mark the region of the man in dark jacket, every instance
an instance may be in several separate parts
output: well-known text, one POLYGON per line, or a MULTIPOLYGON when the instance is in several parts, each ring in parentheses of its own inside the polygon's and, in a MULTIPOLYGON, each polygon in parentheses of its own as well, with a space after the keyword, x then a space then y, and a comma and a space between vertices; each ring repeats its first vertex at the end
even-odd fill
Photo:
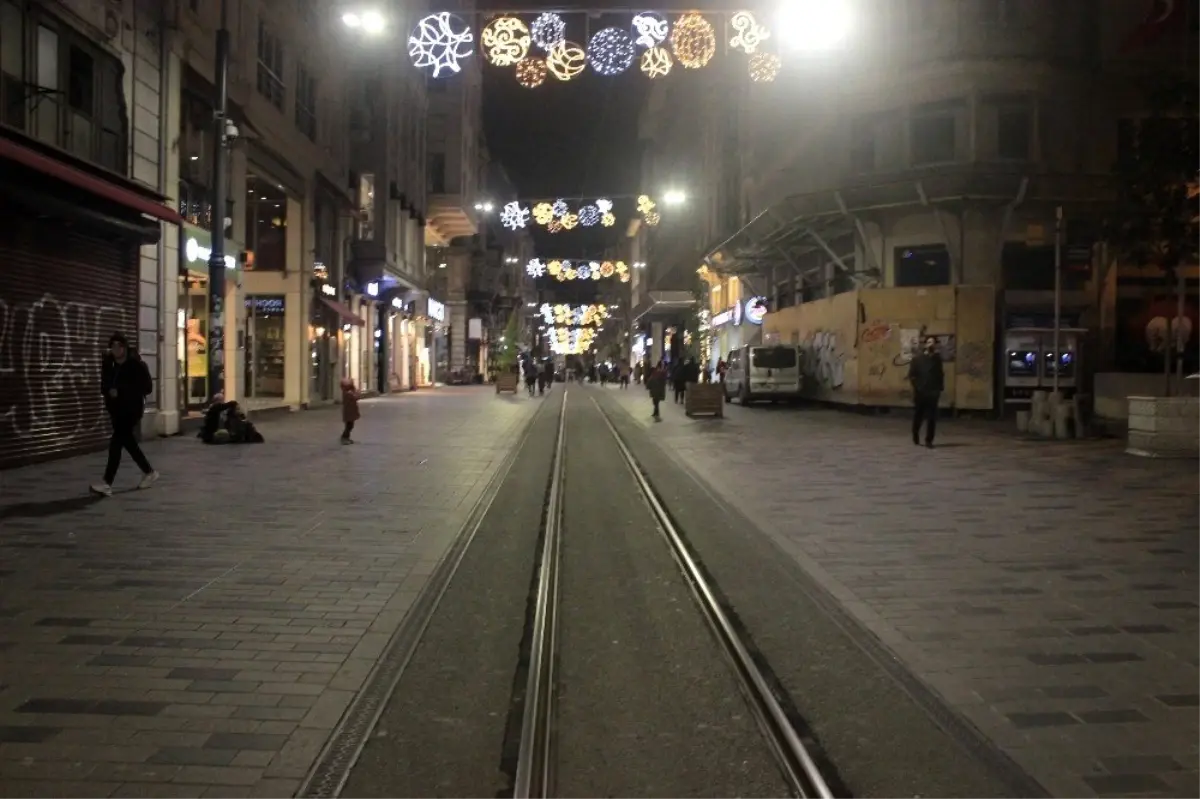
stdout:
POLYGON ((123 450, 127 450, 144 475, 137 488, 149 488, 159 477, 142 452, 135 436, 135 431, 144 414, 146 396, 153 392, 153 382, 147 366, 132 350, 125 336, 115 332, 109 339, 109 351, 102 363, 101 386, 104 402, 112 424, 112 435, 110 441, 107 464, 103 481, 91 485, 91 491, 102 496, 112 496, 112 484, 120 464, 123 450))
POLYGON ((913 358, 909 368, 908 379, 913 389, 914 411, 912 426, 913 443, 919 446, 922 423, 925 422, 925 446, 932 449, 934 445, 939 399, 944 389, 944 371, 942 358, 937 349, 937 340, 933 337, 927 337, 924 342, 922 352, 913 358))
POLYGON ((660 418, 660 403, 665 399, 667 379, 667 371, 665 365, 660 362, 658 366, 652 370, 646 380, 646 384, 653 406, 652 418, 656 420, 660 418))

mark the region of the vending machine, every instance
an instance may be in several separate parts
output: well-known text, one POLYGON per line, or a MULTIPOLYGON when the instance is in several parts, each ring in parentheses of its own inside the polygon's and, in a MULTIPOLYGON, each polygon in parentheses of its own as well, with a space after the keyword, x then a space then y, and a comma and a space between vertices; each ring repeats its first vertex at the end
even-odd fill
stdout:
POLYGON ((1081 343, 1086 328, 1059 328, 1059 353, 1054 351, 1054 328, 1034 328, 1012 328, 1006 331, 1004 348, 1004 402, 1006 406, 1030 405, 1034 391, 1049 391, 1054 389, 1054 374, 1058 371, 1058 388, 1065 398, 1073 396, 1077 386, 1078 364, 1081 343))

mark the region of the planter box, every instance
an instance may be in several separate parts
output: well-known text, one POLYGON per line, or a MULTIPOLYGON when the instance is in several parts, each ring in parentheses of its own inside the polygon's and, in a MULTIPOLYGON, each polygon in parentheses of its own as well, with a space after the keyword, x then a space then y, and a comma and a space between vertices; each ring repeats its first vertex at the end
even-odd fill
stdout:
POLYGON ((1144 457, 1193 458, 1200 457, 1200 397, 1144 397, 1130 396, 1128 400, 1128 426, 1127 453, 1144 457))
POLYGON ((690 417, 697 415, 711 415, 717 418, 723 418, 724 396, 724 386, 720 383, 695 383, 689 384, 685 396, 685 414, 690 417))
POLYGON ((496 393, 506 392, 517 393, 519 382, 519 377, 516 373, 505 372, 497 375, 495 382, 495 387, 496 393))

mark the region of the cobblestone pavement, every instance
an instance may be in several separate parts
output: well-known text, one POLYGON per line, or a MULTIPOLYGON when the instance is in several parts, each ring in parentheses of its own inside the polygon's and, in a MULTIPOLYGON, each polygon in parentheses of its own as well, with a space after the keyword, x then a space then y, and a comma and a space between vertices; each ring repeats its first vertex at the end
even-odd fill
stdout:
MULTIPOLYGON (((405 614, 539 403, 497 397, 489 388, 449 388, 363 403, 354 447, 339 446, 340 417, 336 409, 273 418, 260 424, 266 445, 206 447, 189 438, 149 443, 147 453, 164 477, 152 490, 97 500, 83 496, 104 465, 100 455, 0 473, 0 796, 292 796, 405 614)), ((136 470, 126 461, 117 488, 136 483, 136 470)))
POLYGON ((1139 459, 1123 455, 1121 442, 1023 442, 988 425, 947 421, 940 425, 938 450, 913 447, 905 419, 816 409, 729 406, 725 420, 687 420, 680 407, 666 402, 663 422, 651 423, 645 390, 635 386, 630 391, 607 390, 669 450, 770 536, 915 674, 1056 796, 1198 796, 1197 463, 1139 459))

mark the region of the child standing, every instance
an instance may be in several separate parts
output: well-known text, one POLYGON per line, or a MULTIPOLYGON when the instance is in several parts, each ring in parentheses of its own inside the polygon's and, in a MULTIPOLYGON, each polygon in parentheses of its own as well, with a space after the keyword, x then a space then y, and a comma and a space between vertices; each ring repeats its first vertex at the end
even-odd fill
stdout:
POLYGON ((344 378, 341 382, 342 394, 342 416, 344 423, 344 428, 341 438, 341 444, 346 445, 354 443, 351 438, 355 423, 360 417, 358 404, 359 396, 352 381, 348 378, 344 378))

